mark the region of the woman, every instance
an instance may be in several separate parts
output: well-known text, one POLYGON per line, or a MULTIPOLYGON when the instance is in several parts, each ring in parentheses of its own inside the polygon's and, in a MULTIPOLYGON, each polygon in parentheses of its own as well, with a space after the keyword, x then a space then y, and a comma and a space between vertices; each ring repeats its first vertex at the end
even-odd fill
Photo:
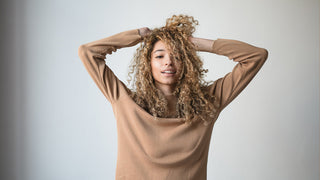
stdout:
POLYGON ((118 144, 116 179, 194 179, 201 180, 207 178, 207 160, 210 141, 213 126, 221 111, 244 89, 257 73, 267 59, 268 53, 266 49, 256 47, 240 41, 225 39, 213 40, 193 37, 192 35, 198 22, 189 16, 182 15, 174 16, 168 19, 165 26, 151 30, 147 28, 128 30, 103 39, 84 44, 79 47, 79 56, 85 67, 101 91, 112 105, 115 116, 117 120, 118 144), (111 54, 120 48, 133 46, 142 43, 135 54, 129 75, 133 75, 133 88, 129 89, 125 84, 118 79, 105 63, 106 54, 111 54), (230 59, 238 63, 231 72, 209 84, 203 81, 203 76, 206 71, 202 67, 202 62, 198 56, 197 51, 208 52, 226 56, 230 59))

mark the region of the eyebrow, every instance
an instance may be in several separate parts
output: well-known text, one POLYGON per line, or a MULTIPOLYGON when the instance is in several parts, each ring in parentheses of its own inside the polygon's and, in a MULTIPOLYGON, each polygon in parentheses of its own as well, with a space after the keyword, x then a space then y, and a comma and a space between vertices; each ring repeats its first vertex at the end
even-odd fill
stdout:
POLYGON ((152 53, 156 53, 158 51, 166 51, 163 49, 159 49, 155 51, 152 53))

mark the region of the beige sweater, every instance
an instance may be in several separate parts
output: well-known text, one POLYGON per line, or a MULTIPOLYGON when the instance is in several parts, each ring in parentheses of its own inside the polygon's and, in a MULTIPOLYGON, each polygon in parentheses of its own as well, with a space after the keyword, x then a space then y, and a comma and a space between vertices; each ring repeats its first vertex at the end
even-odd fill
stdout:
POLYGON ((110 54, 120 48, 132 46, 140 42, 142 38, 140 36, 137 29, 127 31, 105 38, 81 45, 78 52, 80 58, 88 72, 104 95, 112 105, 115 117, 117 121, 118 145, 116 176, 116 180, 205 180, 207 177, 207 162, 210 140, 213 126, 221 111, 244 89, 257 73, 267 59, 268 53, 266 49, 256 47, 240 41, 225 39, 218 39, 214 41, 211 52, 220 55, 226 56, 231 60, 238 62, 231 72, 216 80, 213 84, 208 87, 209 91, 220 99, 221 106, 217 115, 207 127, 200 121, 190 126, 182 122, 181 118, 158 118, 156 119, 133 101, 128 94, 126 85, 118 79, 105 63, 106 54, 110 54))

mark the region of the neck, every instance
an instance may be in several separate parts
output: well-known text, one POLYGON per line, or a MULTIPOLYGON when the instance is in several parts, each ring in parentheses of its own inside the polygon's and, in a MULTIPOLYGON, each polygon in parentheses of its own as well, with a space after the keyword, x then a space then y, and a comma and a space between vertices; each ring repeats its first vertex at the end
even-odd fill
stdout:
POLYGON ((174 96, 173 93, 175 89, 175 86, 171 85, 164 85, 156 83, 155 85, 164 95, 166 97, 174 96))
POLYGON ((168 117, 176 117, 177 115, 176 109, 177 99, 173 93, 175 89, 175 86, 159 84, 155 83, 156 87, 163 93, 168 103, 168 117))

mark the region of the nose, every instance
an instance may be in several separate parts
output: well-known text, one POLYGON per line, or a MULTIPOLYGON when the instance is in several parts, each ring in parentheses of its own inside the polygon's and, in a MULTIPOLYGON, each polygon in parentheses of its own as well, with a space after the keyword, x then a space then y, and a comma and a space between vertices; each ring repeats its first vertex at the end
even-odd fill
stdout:
POLYGON ((169 57, 165 59, 165 65, 168 66, 173 64, 172 58, 170 57, 169 57))

